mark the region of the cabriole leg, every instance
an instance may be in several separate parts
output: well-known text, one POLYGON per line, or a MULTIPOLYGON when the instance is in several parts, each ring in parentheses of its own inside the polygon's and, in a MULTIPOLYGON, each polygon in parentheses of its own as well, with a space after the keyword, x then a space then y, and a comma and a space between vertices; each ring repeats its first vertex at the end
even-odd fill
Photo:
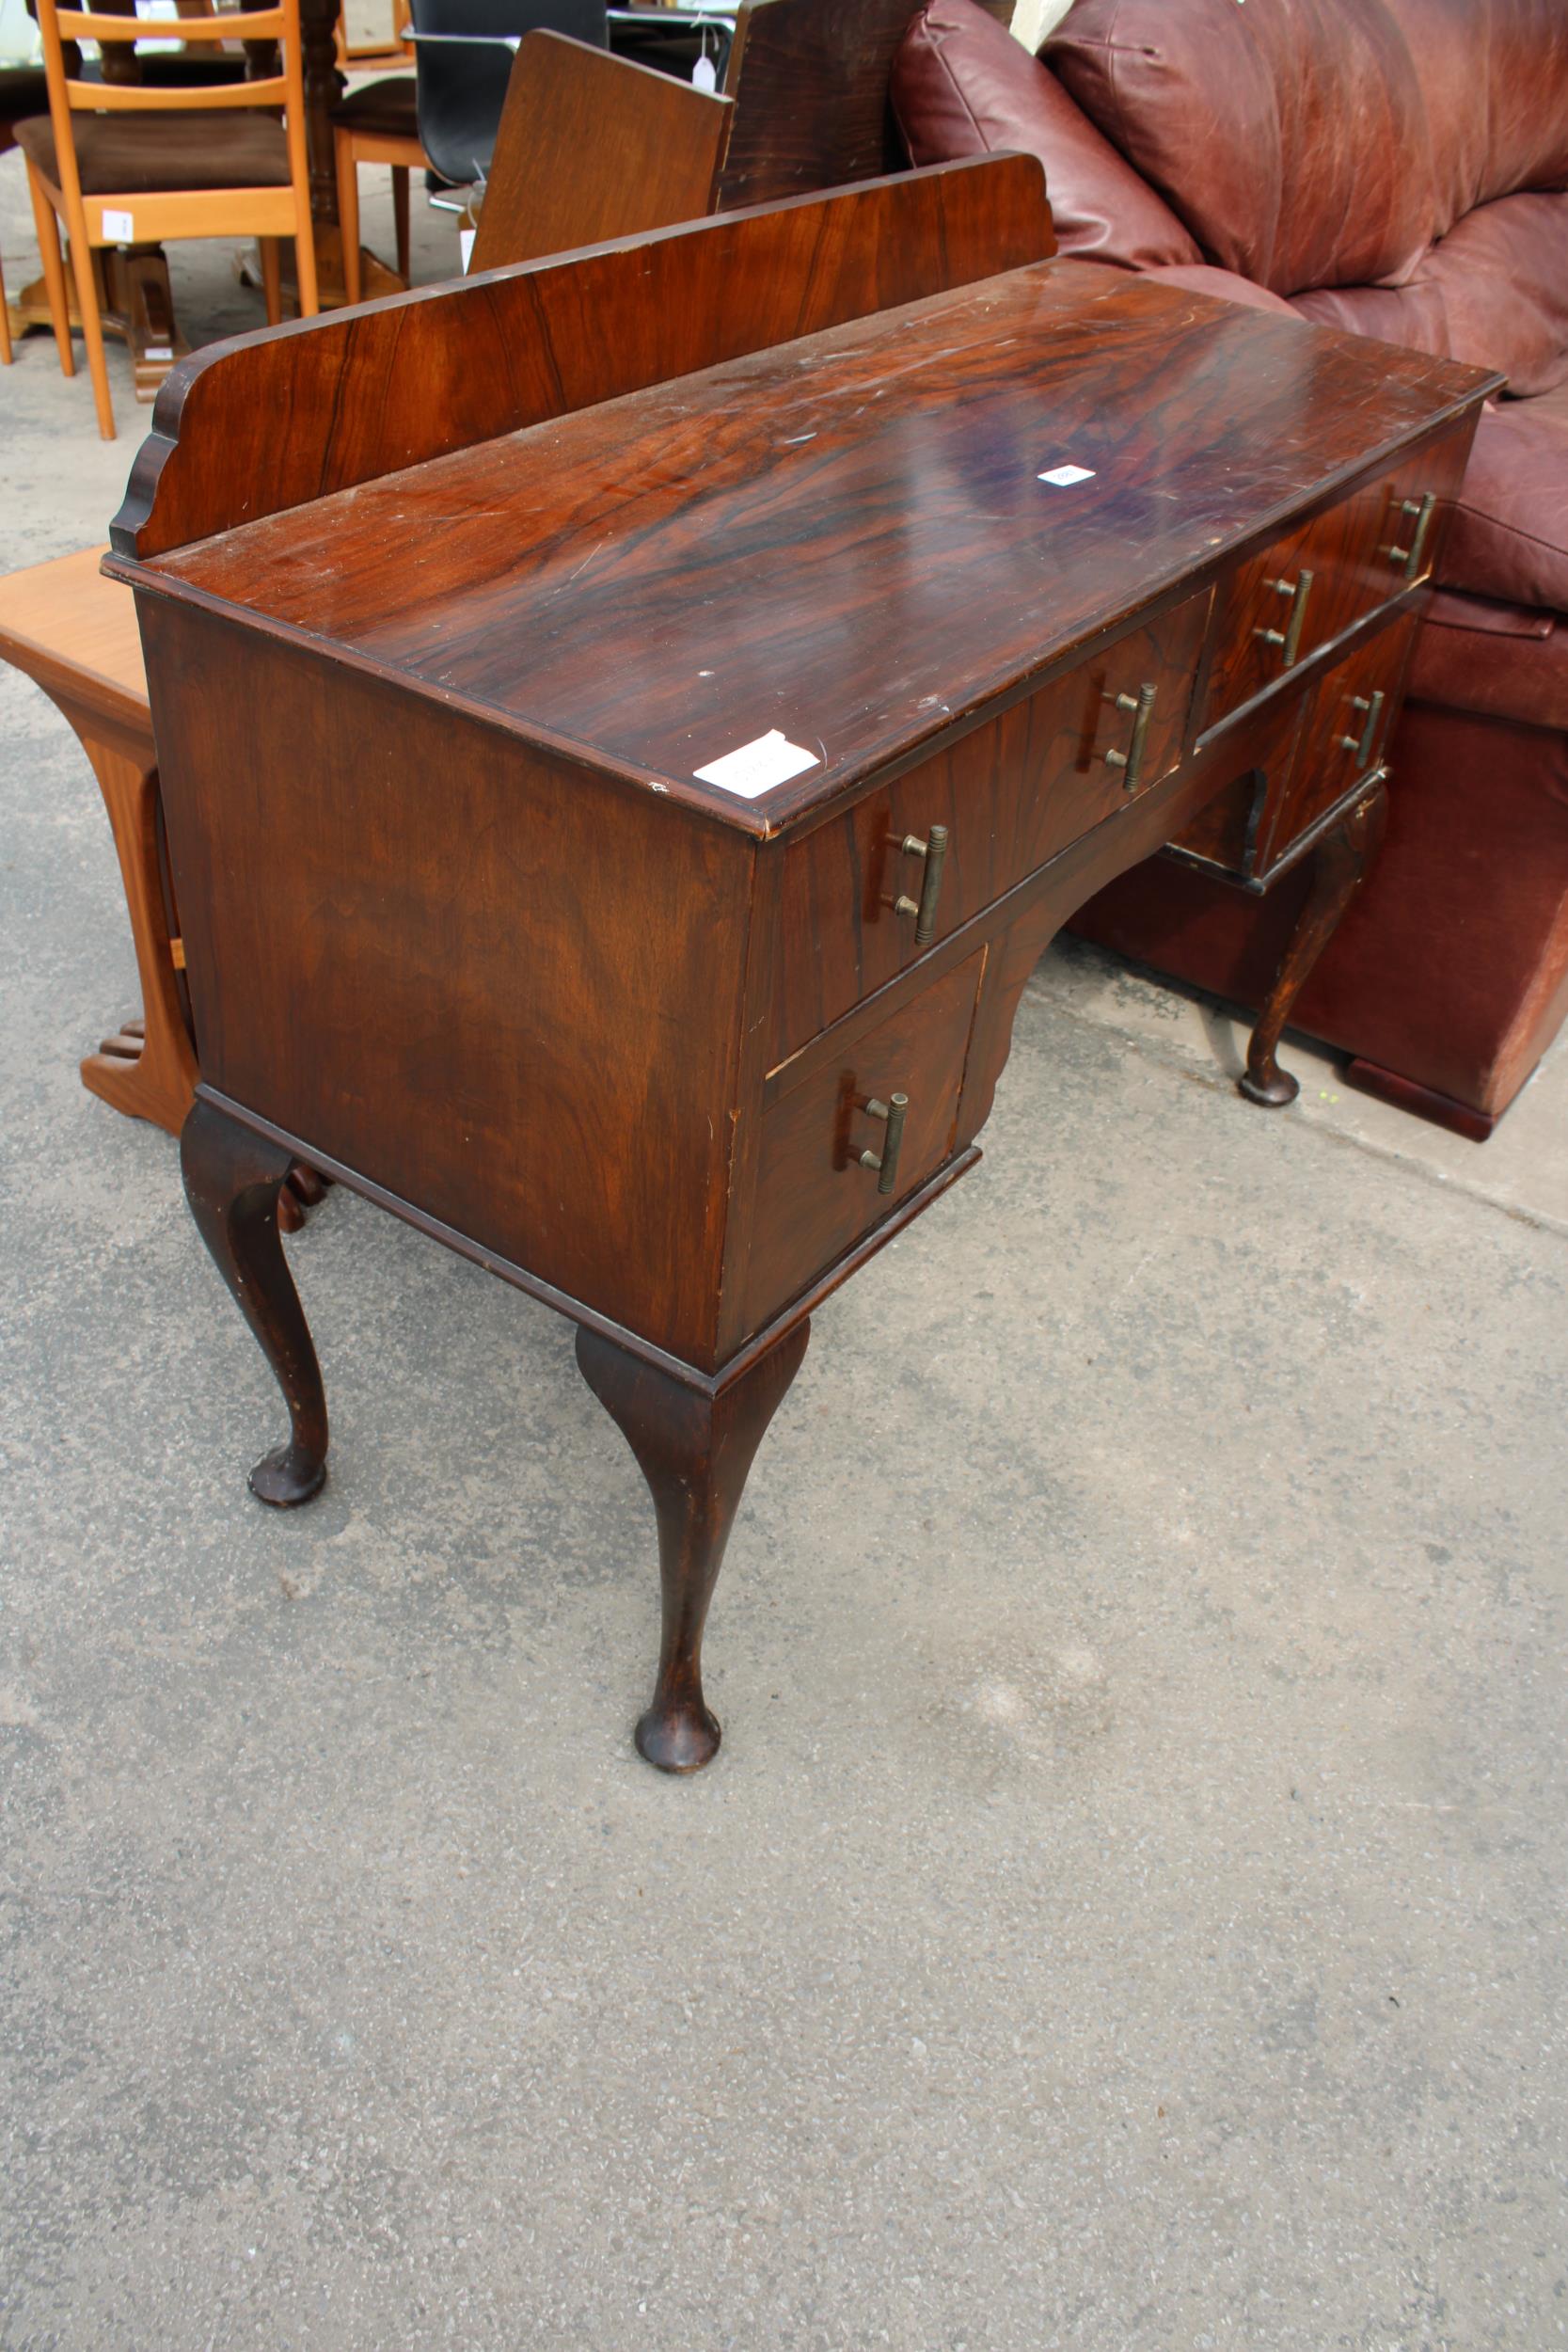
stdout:
POLYGON ((1279 1068, 1275 1057, 1278 1041, 1295 1000, 1361 883, 1381 839, 1386 814, 1386 789, 1380 776, 1371 780, 1342 820, 1317 846, 1311 889, 1288 944, 1273 987, 1249 1041, 1246 1071, 1238 1082, 1241 1092, 1256 1104, 1275 1107, 1289 1104, 1299 1093, 1298 1080, 1279 1068))
POLYGON ((262 1502, 280 1508, 304 1503, 319 1491, 325 1481, 328 1429, 325 1396, 313 1343, 282 1248, 277 1223, 278 1194, 292 1165, 290 1153, 198 1099, 186 1119, 181 1136, 182 1167, 187 1200, 207 1248, 262 1349, 283 1393, 291 1416, 292 1438, 256 1464, 249 1476, 250 1490, 262 1502))
POLYGON ((701 1646, 705 1620, 730 1530, 757 1448, 807 1349, 810 1323, 804 1319, 715 1396, 678 1381, 586 1327, 578 1329, 578 1360, 584 1378, 626 1436, 651 1489, 657 1518, 662 1591, 662 1636, 655 1693, 635 1732, 636 1745, 645 1759, 666 1772, 691 1772, 709 1762, 721 1744, 721 1725, 704 1703, 701 1676, 701 1646))

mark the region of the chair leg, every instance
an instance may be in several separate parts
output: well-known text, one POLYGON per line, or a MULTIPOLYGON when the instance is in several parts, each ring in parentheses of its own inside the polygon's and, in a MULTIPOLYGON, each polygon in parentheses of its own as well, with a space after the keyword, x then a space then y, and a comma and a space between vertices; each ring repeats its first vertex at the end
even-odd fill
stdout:
POLYGON ((75 370, 58 219, 42 183, 29 163, 27 176, 53 328, 64 376, 74 377, 75 370))
POLYGON ((70 238, 70 251, 101 437, 112 442, 117 437, 102 324, 94 251, 83 235, 70 238))
POLYGON ((281 254, 281 241, 273 237, 263 237, 258 240, 259 245, 266 318, 270 327, 282 323, 281 254))
POLYGON ((0 364, 11 365, 13 357, 6 302, 3 265, 0 265, 0 364))
POLYGON ((302 318, 315 317, 319 311, 319 295, 313 223, 307 217, 303 230, 296 234, 295 242, 299 314, 302 318))
POLYGON ((397 267, 400 275, 405 282, 411 281, 410 239, 410 172, 407 167, 393 166, 391 169, 392 192, 395 225, 397 267))
POLYGON ((357 191, 357 168, 352 135, 341 129, 335 133, 335 158, 345 296, 348 305, 356 305, 362 298, 359 212, 357 191))

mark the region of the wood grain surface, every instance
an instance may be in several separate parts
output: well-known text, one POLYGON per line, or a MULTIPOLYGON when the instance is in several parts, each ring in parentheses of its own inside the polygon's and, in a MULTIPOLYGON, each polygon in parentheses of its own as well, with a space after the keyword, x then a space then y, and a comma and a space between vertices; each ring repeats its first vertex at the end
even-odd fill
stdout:
MULTIPOLYGON (((915 11, 913 0, 746 0, 739 13, 724 87, 736 111, 718 190, 722 210, 784 199, 805 190, 853 182, 903 167, 908 156, 888 99, 894 58, 915 11)), ((1010 24, 1013 0, 981 0, 990 14, 1010 24)))
POLYGON ((146 557, 394 471, 774 344, 1037 260, 1055 250, 1041 167, 1033 157, 985 157, 761 210, 633 236, 604 248, 466 278, 343 312, 213 344, 180 364, 165 382, 110 539, 117 555, 146 557))
POLYGON ((1122 615, 1217 567, 1249 537, 1432 429, 1434 410, 1457 410, 1485 378, 1410 352, 1388 352, 1370 378, 1364 344, 1079 263, 1048 263, 778 347, 386 478, 164 559, 159 578, 342 647, 384 672, 657 779, 733 822, 777 824, 1027 685, 1122 615), (811 773, 748 803, 695 781, 695 770, 774 728, 816 757, 811 773), (1037 476, 1067 462, 1091 478, 1057 489, 1037 476))
POLYGON ((483 271, 704 216, 708 212, 717 167, 729 124, 730 102, 658 72, 543 29, 523 37, 513 67, 471 259, 472 271, 483 271))

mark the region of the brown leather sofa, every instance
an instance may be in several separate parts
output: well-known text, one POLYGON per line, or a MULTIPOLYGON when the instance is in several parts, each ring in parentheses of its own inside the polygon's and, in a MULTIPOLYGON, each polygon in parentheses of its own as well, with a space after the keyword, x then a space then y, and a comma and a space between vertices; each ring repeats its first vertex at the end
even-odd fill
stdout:
MULTIPOLYGON (((1502 371, 1509 389, 1483 416, 1430 612, 1418 634, 1408 708, 1391 750, 1390 821, 1383 855, 1296 1005, 1295 1025, 1351 1057, 1354 1081, 1481 1138, 1527 1080, 1568 1012, 1568 0, 1078 0, 1035 59, 969 0, 929 0, 910 27, 894 72, 893 103, 915 163, 1020 149, 1044 161, 1061 250, 1502 371)), ((1164 857, 1137 869, 1091 903, 1076 927, 1139 961, 1250 1007, 1259 1004, 1308 877, 1259 902, 1164 857)))

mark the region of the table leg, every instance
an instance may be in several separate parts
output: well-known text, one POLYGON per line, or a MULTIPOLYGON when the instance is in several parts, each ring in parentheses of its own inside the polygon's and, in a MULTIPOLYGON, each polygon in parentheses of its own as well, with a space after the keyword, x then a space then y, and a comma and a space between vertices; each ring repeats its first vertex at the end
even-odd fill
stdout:
POLYGON ((156 768, 77 729, 103 795, 119 862, 142 992, 142 1023, 128 1023, 80 1066, 84 1085, 121 1113, 147 1119, 178 1136, 189 1112, 199 1070, 180 999, 159 869, 157 839, 158 781, 156 768))
POLYGON ((182 1166, 187 1200, 200 1233, 277 1380, 291 1417, 291 1439, 258 1461, 248 1476, 251 1491, 262 1502, 279 1508, 307 1502, 325 1484, 328 1429, 325 1394, 313 1343, 282 1248, 277 1215, 279 1192, 291 1168, 289 1153, 200 1099, 194 1105, 181 1134, 182 1166))
MULTIPOLYGON (((340 220, 332 109, 347 84, 338 66, 335 36, 341 10, 340 0, 300 0, 301 59, 305 96, 306 129, 320 307, 325 310, 341 306, 347 300, 340 220)), ((361 301, 406 290, 406 280, 367 249, 361 252, 361 301)), ((294 284, 292 251, 286 248, 283 259, 285 286, 294 284)))
POLYGON ((667 1772, 693 1772, 709 1762, 720 1747, 721 1726, 704 1702, 701 1675, 701 1645, 705 1620, 729 1534, 754 1454, 804 1356, 810 1321, 802 1319, 734 1379, 712 1391, 682 1382, 584 1327, 579 1327, 576 1352, 583 1377, 626 1436, 652 1492, 658 1524, 662 1599, 662 1639, 654 1697, 636 1727, 636 1745, 646 1760, 667 1772))
POLYGON ((1275 1055, 1293 1004, 1361 883, 1381 839, 1386 817, 1386 789, 1381 774, 1374 774, 1344 818, 1324 837, 1315 851, 1315 868, 1310 891, 1285 950, 1275 979, 1249 1042, 1246 1070, 1237 1084, 1251 1102, 1280 1108, 1297 1098, 1299 1081, 1279 1068, 1275 1055))
MULTIPOLYGON (((103 275, 103 330, 126 342, 132 353, 135 396, 139 403, 150 403, 172 365, 189 351, 174 315, 166 259, 162 246, 105 249, 101 256, 103 275)), ((8 316, 13 336, 19 337, 33 329, 52 326, 46 282, 41 277, 23 288, 8 304, 8 316)), ((71 327, 79 335, 81 326, 73 282, 68 270, 66 281, 71 327)))
MULTIPOLYGON (((318 230, 337 230, 339 223, 334 137, 331 112, 347 81, 338 69, 335 37, 341 0, 301 0, 299 15, 311 214, 318 230)), ((323 242, 318 232, 318 252, 323 242)))

